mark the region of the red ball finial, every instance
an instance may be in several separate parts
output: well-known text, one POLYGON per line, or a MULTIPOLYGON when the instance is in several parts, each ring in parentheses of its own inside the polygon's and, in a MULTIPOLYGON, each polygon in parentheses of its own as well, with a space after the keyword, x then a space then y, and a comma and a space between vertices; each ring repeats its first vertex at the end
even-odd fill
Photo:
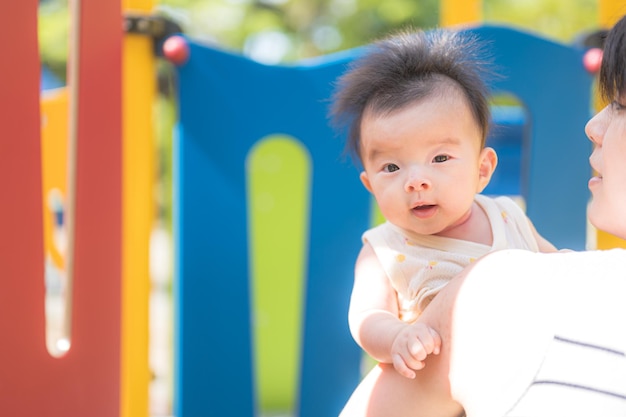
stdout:
POLYGON ((601 48, 594 47, 586 51, 583 57, 583 63, 585 68, 589 73, 596 74, 600 69, 602 60, 603 52, 601 48))
POLYGON ((162 47, 164 56, 171 62, 176 65, 180 66, 186 63, 189 58, 190 52, 189 46, 186 39, 182 36, 174 35, 165 40, 162 47))

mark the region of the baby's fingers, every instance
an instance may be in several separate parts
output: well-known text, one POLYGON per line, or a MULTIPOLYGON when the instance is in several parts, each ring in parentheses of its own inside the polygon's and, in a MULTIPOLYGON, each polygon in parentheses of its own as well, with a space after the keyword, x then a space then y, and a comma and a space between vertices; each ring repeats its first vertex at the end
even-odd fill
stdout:
POLYGON ((404 363, 406 366, 412 370, 421 370, 425 365, 424 361, 428 355, 421 343, 418 339, 414 339, 409 342, 406 347, 406 355, 403 355, 404 363))
POLYGON ((435 354, 440 354, 441 339, 438 333, 433 329, 429 327, 422 327, 418 329, 415 340, 411 341, 409 348, 410 351, 417 359, 424 360, 427 355, 432 353, 435 354))
POLYGON ((403 359, 399 354, 395 354, 392 358, 394 369, 401 375, 407 378, 412 379, 416 376, 415 372, 410 368, 407 365, 403 359))
POLYGON ((432 350, 429 352, 437 355, 440 353, 441 347, 441 343, 442 343, 440 335, 433 329, 429 328, 431 335, 433 339, 433 343, 432 350))
MULTIPOLYGON (((428 354, 428 349, 424 345, 420 339, 414 339, 409 342, 408 349, 409 353, 413 359, 418 362, 425 360, 428 354)), ((413 366, 410 367, 414 368, 413 366)))

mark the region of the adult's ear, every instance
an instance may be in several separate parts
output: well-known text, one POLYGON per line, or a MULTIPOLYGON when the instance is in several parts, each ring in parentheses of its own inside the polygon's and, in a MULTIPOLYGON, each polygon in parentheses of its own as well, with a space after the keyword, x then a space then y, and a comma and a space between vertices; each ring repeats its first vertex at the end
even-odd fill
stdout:
POLYGON ((494 149, 490 147, 485 147, 481 152, 479 158, 479 187, 478 192, 482 192, 486 187, 489 183, 492 176, 496 168, 498 162, 498 158, 496 153, 494 149))

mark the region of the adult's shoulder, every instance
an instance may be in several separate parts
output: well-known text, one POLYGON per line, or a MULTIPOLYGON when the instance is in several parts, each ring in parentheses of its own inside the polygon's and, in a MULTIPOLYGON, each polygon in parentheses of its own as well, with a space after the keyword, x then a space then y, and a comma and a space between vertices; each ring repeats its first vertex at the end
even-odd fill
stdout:
MULTIPOLYGON (((582 318, 586 307, 597 309, 598 314, 611 314, 606 309, 623 309, 616 299, 599 297, 607 290, 622 297, 626 294, 626 250, 578 252, 536 253, 520 250, 506 250, 491 254, 480 260, 461 276, 453 289, 453 303, 449 317, 450 323, 450 387, 453 397, 465 407, 468 416, 501 416, 514 404, 530 383, 555 335, 555 327, 562 326, 564 315, 579 314, 582 318)), ((579 319, 569 321, 580 323, 579 319)))

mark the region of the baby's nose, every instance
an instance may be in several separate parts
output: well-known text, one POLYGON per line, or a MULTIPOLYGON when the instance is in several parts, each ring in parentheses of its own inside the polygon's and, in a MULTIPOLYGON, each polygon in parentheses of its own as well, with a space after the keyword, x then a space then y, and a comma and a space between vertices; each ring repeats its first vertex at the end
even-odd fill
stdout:
POLYGON ((405 186, 405 190, 408 192, 427 190, 431 187, 431 183, 429 179, 423 173, 418 170, 413 170, 408 176, 405 186))

